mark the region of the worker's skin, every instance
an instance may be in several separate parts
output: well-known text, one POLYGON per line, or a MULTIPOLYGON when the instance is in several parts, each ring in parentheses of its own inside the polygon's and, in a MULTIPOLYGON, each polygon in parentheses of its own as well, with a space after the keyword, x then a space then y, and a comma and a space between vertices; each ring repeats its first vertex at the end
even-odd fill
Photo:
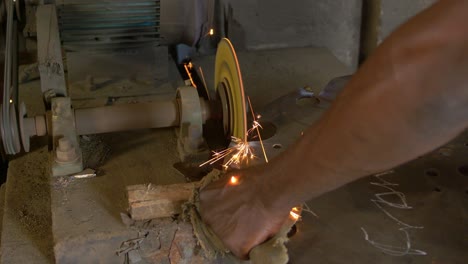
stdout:
POLYGON ((249 251, 275 234, 288 216, 291 208, 362 177, 389 169, 422 155, 448 142, 466 129, 468 125, 468 0, 442 0, 409 21, 391 35, 360 68, 331 107, 318 122, 308 129, 296 144, 266 165, 228 173, 220 180, 202 189, 200 212, 204 221, 208 224, 234 254, 241 258, 248 258, 249 251), (239 177, 239 185, 229 185, 229 178, 234 175, 239 177))

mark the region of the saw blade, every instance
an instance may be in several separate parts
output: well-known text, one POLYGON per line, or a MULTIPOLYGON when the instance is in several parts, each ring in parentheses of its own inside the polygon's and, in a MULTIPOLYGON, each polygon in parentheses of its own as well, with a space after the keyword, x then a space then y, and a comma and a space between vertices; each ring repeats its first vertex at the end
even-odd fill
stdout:
POLYGON ((232 136, 244 140, 246 139, 247 129, 246 107, 246 103, 243 84, 242 77, 236 53, 232 44, 227 38, 223 38, 218 45, 216 56, 215 69, 215 88, 220 96, 223 107, 223 119, 227 128, 232 136))

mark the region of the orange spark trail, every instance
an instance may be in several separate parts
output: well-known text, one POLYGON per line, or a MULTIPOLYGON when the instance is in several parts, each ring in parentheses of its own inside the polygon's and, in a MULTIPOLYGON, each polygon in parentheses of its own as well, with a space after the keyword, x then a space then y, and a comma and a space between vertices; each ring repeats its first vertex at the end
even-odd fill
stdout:
POLYGON ((250 98, 251 97, 247 96, 248 101, 251 112, 253 119, 254 124, 252 128, 252 129, 255 128, 257 132, 258 138, 259 136, 259 141, 261 145, 264 156, 266 163, 268 163, 269 162, 267 157, 265 149, 263 143, 258 127, 261 127, 257 120, 256 121, 256 116, 253 109, 250 98))

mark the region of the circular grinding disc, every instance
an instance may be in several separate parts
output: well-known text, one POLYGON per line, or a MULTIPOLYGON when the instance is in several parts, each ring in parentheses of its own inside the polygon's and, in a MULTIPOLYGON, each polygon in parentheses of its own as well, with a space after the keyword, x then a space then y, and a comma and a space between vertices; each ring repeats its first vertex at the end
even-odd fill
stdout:
POLYGON ((216 55, 215 70, 215 88, 218 93, 221 94, 221 103, 227 106, 223 107, 223 118, 232 136, 241 139, 245 139, 247 131, 246 104, 242 77, 236 53, 232 44, 227 38, 223 38, 219 43, 216 55), (224 108, 229 112, 227 114, 224 108))

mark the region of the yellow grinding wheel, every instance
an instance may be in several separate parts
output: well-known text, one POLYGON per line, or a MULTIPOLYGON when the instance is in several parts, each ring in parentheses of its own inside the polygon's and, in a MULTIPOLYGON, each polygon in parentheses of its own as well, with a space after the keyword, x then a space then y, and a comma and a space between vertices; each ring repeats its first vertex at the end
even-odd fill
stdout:
POLYGON ((242 78, 236 53, 232 44, 227 38, 223 38, 219 43, 216 56, 215 71, 215 88, 220 97, 223 110, 223 120, 226 132, 237 138, 242 139, 246 138, 247 123, 246 116, 246 103, 242 78))

